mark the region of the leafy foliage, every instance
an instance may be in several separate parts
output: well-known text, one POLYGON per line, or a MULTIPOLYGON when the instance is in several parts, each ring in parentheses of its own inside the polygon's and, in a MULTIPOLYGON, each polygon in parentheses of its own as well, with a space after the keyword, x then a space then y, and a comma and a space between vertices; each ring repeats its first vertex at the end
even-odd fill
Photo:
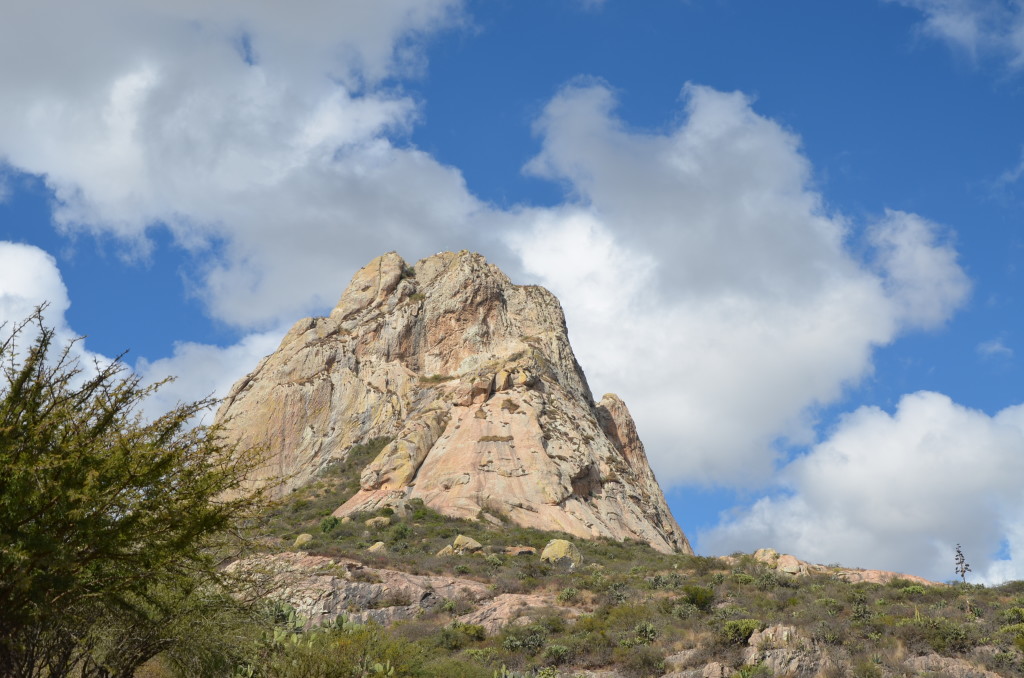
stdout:
POLYGON ((259 462, 255 454, 223 447, 217 427, 191 426, 193 419, 211 406, 210 400, 184 404, 150 422, 138 415, 141 403, 159 386, 146 387, 118 361, 82 368, 72 356, 73 345, 54 347, 54 331, 43 324, 41 310, 29 320, 14 327, 0 343, 0 469, 0 675, 8 676, 60 675, 73 670, 125 676, 142 661, 173 644, 172 628, 187 608, 209 598, 222 580, 215 567, 233 538, 232 532, 254 517, 264 498, 261 492, 243 492, 245 476, 259 462), (31 333, 35 335, 23 348, 17 343, 31 333))

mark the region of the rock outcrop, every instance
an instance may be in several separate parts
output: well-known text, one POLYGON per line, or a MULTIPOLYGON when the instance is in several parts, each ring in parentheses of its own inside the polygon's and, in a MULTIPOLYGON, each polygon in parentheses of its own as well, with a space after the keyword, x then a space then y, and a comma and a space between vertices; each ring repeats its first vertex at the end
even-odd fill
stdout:
POLYGON ((583 538, 637 539, 663 552, 693 552, 668 509, 625 404, 611 393, 596 403, 571 348, 558 299, 541 287, 516 285, 477 253, 440 253, 410 266, 395 253, 384 254, 359 271, 329 317, 304 319, 291 329, 277 350, 234 386, 218 414, 230 438, 244 446, 262 446, 270 457, 261 479, 283 478, 282 493, 307 482, 333 461, 343 459, 354 445, 384 436, 392 441, 361 471, 359 491, 334 513, 339 517, 389 506, 400 510, 413 498, 444 514, 565 532, 583 538))
MULTIPOLYGON (((941 586, 938 582, 931 581, 919 576, 890 571, 829 566, 811 563, 800 560, 789 554, 779 554, 775 549, 765 548, 756 551, 753 555, 754 559, 784 574, 796 576, 804 576, 818 574, 826 574, 851 583, 863 583, 886 584, 895 579, 904 580, 911 583, 929 586, 941 586)), ((721 559, 728 562, 735 562, 735 558, 727 556, 721 559)))
POLYGON ((563 618, 574 619, 583 611, 577 608, 558 604, 551 594, 497 594, 492 587, 474 580, 435 575, 415 575, 396 570, 368 567, 354 560, 290 552, 254 556, 229 564, 228 571, 257 590, 273 590, 275 599, 292 606, 307 629, 332 623, 342 616, 349 622, 386 624, 418 618, 425 613, 439 611, 445 603, 461 602, 469 610, 455 616, 454 621, 482 626, 489 635, 496 634, 509 624, 528 624, 556 609, 563 618))

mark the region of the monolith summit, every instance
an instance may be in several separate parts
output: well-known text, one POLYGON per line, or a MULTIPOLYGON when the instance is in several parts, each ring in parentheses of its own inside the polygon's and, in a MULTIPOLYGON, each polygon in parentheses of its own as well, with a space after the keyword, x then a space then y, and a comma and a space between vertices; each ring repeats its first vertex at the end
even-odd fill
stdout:
POLYGON ((466 518, 501 519, 542 530, 559 530, 583 538, 638 539, 663 552, 691 552, 690 545, 670 513, 625 404, 611 393, 595 402, 569 343, 563 313, 556 297, 541 287, 516 285, 479 254, 442 252, 410 266, 395 252, 382 255, 357 272, 329 317, 302 319, 288 332, 277 351, 261 361, 253 372, 235 384, 218 414, 230 437, 243 445, 262 445, 270 455, 262 478, 284 477, 283 490, 303 485, 356 444, 384 436, 392 441, 361 471, 360 490, 335 511, 337 517, 390 505, 400 511, 416 497, 440 513, 466 518))

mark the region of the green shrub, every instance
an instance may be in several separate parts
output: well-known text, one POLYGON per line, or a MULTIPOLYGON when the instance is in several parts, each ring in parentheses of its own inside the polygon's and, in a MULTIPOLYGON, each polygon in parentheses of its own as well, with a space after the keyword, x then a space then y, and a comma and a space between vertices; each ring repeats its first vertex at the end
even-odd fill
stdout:
POLYGON ((570 656, 570 650, 567 646, 558 644, 552 644, 545 649, 543 657, 545 661, 549 662, 554 665, 560 665, 566 662, 570 656))
POLYGON ((328 534, 337 527, 340 521, 336 516, 329 516, 322 519, 320 523, 320 531, 325 534, 328 534))
POLYGON ((837 616, 842 609, 842 604, 836 599, 826 597, 815 600, 816 605, 822 608, 831 616, 837 616))
POLYGON ((956 621, 940 617, 933 618, 920 617, 897 624, 897 631, 907 644, 908 648, 919 651, 925 649, 929 649, 940 654, 959 654, 967 652, 977 644, 977 640, 972 629, 956 621))
POLYGON ((883 673, 881 668, 876 662, 866 659, 858 662, 854 665, 853 672, 853 678, 883 678, 883 673))
POLYGON ((683 597, 685 601, 700 610, 706 612, 711 609, 715 599, 715 594, 712 589, 695 585, 688 585, 683 587, 683 597))
POLYGON ((386 539, 388 543, 393 545, 406 540, 412 535, 413 531, 409 525, 403 522, 399 522, 389 528, 386 539))
POLYGON ((547 629, 540 625, 534 624, 526 627, 510 627, 505 630, 502 646, 506 651, 513 652, 522 651, 531 656, 537 654, 546 644, 548 633, 547 629))
POLYGON ((660 676, 664 673, 664 659, 662 653, 649 646, 642 646, 630 648, 620 647, 614 650, 613 657, 619 670, 626 676, 640 678, 660 676))
POLYGON ((1002 626, 998 631, 999 634, 1008 638, 1024 637, 1024 623, 1016 623, 1002 626))
POLYGON ((557 601, 561 603, 569 603, 573 601, 578 597, 579 591, 573 587, 569 587, 562 590, 557 596, 557 601))
POLYGON ((754 633, 762 630, 764 626, 762 622, 757 619, 745 618, 725 622, 721 630, 721 638, 726 644, 739 645, 746 644, 750 637, 754 633))
POLYGON ((648 581, 652 589, 669 589, 678 587, 682 582, 682 577, 676 573, 669 574, 657 574, 651 577, 648 581))
POLYGON ((493 672, 483 661, 473 654, 480 651, 473 649, 463 651, 463 656, 453 657, 435 657, 430 659, 423 665, 422 676, 443 676, 447 678, 492 678, 493 672))
POLYGON ((442 628, 438 635, 437 641, 437 645, 449 651, 455 651, 461 649, 472 642, 481 641, 486 638, 486 633, 483 627, 478 625, 465 624, 458 622, 454 622, 451 624, 442 628))
POLYGON ((658 630, 651 622, 641 622, 634 627, 633 632, 636 644, 647 645, 652 644, 658 636, 658 630))
POLYGON ((285 643, 261 665, 263 674, 271 678, 305 678, 309 676, 421 676, 425 656, 421 648, 415 644, 396 637, 386 629, 373 625, 343 630, 331 629, 306 634, 297 642, 285 643))
POLYGON ((757 578, 756 585, 759 591, 767 591, 772 590, 781 585, 782 581, 779 575, 773 571, 766 571, 757 578))
POLYGON ((669 612, 672 616, 681 619, 687 619, 698 616, 701 610, 691 603, 682 603, 672 606, 669 612))
POLYGON ((719 566, 720 562, 717 558, 691 555, 681 557, 681 567, 688 570, 692 571, 699 576, 703 576, 709 574, 711 570, 719 566))
POLYGON ((821 621, 816 626, 812 635, 813 640, 821 644, 837 646, 844 644, 844 631, 838 623, 834 621, 829 622, 821 621))

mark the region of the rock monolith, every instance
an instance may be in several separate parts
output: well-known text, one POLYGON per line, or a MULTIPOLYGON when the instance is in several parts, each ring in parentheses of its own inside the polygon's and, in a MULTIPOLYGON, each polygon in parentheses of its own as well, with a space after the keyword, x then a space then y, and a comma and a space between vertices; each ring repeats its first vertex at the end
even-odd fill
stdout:
POLYGON ((564 532, 580 538, 638 539, 663 552, 693 552, 673 517, 651 470, 633 420, 621 399, 609 393, 596 402, 572 351, 560 303, 542 287, 516 285, 480 255, 464 251, 439 253, 410 266, 396 252, 382 255, 357 272, 329 317, 302 319, 287 333, 277 351, 261 361, 253 372, 235 384, 217 415, 231 439, 245 446, 262 446, 269 460, 257 482, 280 477, 282 493, 302 485, 345 456, 353 446, 380 437, 391 441, 360 472, 360 489, 333 513, 340 517, 390 506, 401 513, 414 498, 444 514, 564 532))

